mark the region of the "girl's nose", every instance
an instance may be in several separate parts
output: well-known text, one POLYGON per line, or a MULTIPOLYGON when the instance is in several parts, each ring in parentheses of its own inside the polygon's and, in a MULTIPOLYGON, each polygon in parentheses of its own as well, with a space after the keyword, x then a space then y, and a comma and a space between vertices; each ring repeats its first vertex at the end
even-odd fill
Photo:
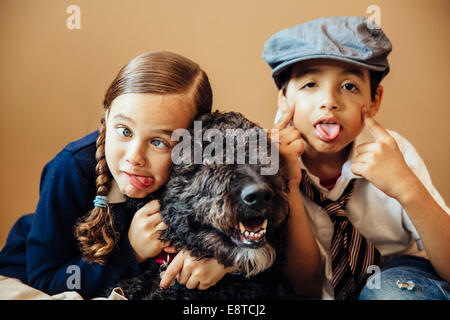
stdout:
POLYGON ((146 151, 145 144, 137 141, 135 142, 130 144, 129 149, 126 155, 126 161, 131 164, 129 165, 136 166, 145 166, 147 161, 145 155, 146 155, 146 151))

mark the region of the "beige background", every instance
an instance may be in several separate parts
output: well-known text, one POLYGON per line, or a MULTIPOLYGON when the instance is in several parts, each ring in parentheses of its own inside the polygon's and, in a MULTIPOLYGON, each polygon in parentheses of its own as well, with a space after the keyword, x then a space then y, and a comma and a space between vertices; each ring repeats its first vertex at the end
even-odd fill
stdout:
POLYGON ((214 107, 223 110, 238 110, 267 129, 271 125, 276 109, 276 91, 270 75, 270 70, 261 57, 264 42, 276 31, 320 16, 353 15, 369 16, 365 9, 373 3, 381 8, 381 25, 393 43, 394 48, 389 60, 393 70, 383 82, 385 92, 381 110, 377 118, 385 127, 396 130, 414 144, 426 162, 435 185, 446 201, 450 204, 450 181, 448 161, 450 155, 448 131, 450 91, 449 85, 450 65, 449 59, 450 13, 450 0, 411 1, 349 0, 333 1, 276 0, 271 1, 251 0, 128 1, 86 0, 0 0, 0 124, 1 128, 0 189, 0 246, 4 245, 9 230, 16 219, 23 214, 34 211, 38 199, 39 181, 42 168, 62 147, 97 128, 104 93, 119 69, 137 54, 152 50, 171 50, 187 56, 201 64, 210 76, 215 96, 214 107), (65 8, 76 3, 81 9, 81 30, 70 30, 65 26, 68 15, 65 8))

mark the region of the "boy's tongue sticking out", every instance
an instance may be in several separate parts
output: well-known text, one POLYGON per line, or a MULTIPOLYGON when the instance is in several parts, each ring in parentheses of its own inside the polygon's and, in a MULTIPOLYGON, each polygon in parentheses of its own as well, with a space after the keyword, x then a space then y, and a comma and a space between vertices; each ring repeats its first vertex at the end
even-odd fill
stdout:
POLYGON ((340 133, 341 129, 341 128, 340 124, 330 121, 321 121, 315 125, 315 133, 317 137, 321 140, 326 142, 330 142, 336 140, 340 133))

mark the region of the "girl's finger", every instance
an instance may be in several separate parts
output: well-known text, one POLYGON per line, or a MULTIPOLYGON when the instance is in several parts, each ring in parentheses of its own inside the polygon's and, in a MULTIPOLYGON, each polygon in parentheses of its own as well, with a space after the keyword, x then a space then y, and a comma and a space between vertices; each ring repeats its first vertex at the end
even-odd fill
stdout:
POLYGON ((162 231, 166 230, 168 226, 162 221, 158 224, 157 224, 155 228, 157 229, 155 230, 159 230, 162 231))
POLYGON ((177 278, 179 283, 182 284, 186 284, 191 277, 191 271, 183 263, 183 267, 179 272, 177 278))
POLYGON ((158 213, 156 214, 154 214, 148 217, 147 223, 148 227, 152 229, 156 227, 160 224, 162 223, 162 216, 158 213))
POLYGON ((160 204, 159 200, 152 200, 146 204, 141 208, 137 211, 141 214, 152 215, 160 211, 160 204))
POLYGON ((182 270, 184 262, 184 258, 182 253, 180 251, 175 257, 166 270, 160 282, 160 287, 165 289, 169 287, 170 283, 174 280, 178 273, 182 270))
MULTIPOLYGON (((154 232, 157 232, 158 238, 159 239, 160 237, 164 232, 167 228, 167 226, 164 222, 160 222, 155 228, 156 231, 154 232)), ((163 248, 165 247, 169 247, 171 241, 169 240, 167 241, 163 241, 162 244, 163 248)), ((176 250, 175 252, 177 252, 176 250)))
POLYGON ((197 288, 200 290, 205 290, 216 284, 213 283, 209 284, 199 283, 197 288))
POLYGON ((179 252, 179 249, 175 249, 177 248, 174 246, 170 246, 170 243, 169 241, 169 245, 163 248, 163 250, 167 253, 175 253, 179 252))
POLYGON ((199 286, 200 282, 197 278, 198 277, 192 276, 191 276, 187 282, 185 283, 187 284, 185 284, 188 289, 195 289, 199 286))

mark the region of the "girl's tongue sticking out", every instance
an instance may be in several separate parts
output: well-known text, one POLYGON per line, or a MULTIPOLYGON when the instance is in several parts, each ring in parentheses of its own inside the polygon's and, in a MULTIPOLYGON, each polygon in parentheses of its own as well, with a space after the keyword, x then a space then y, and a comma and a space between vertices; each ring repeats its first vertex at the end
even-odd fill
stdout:
POLYGON ((142 183, 143 185, 148 186, 152 185, 154 181, 153 178, 149 177, 141 176, 136 176, 136 179, 142 183))
POLYGON ((154 179, 151 177, 134 175, 132 174, 126 174, 128 175, 130 184, 134 186, 135 188, 143 190, 149 187, 154 183, 154 179))

